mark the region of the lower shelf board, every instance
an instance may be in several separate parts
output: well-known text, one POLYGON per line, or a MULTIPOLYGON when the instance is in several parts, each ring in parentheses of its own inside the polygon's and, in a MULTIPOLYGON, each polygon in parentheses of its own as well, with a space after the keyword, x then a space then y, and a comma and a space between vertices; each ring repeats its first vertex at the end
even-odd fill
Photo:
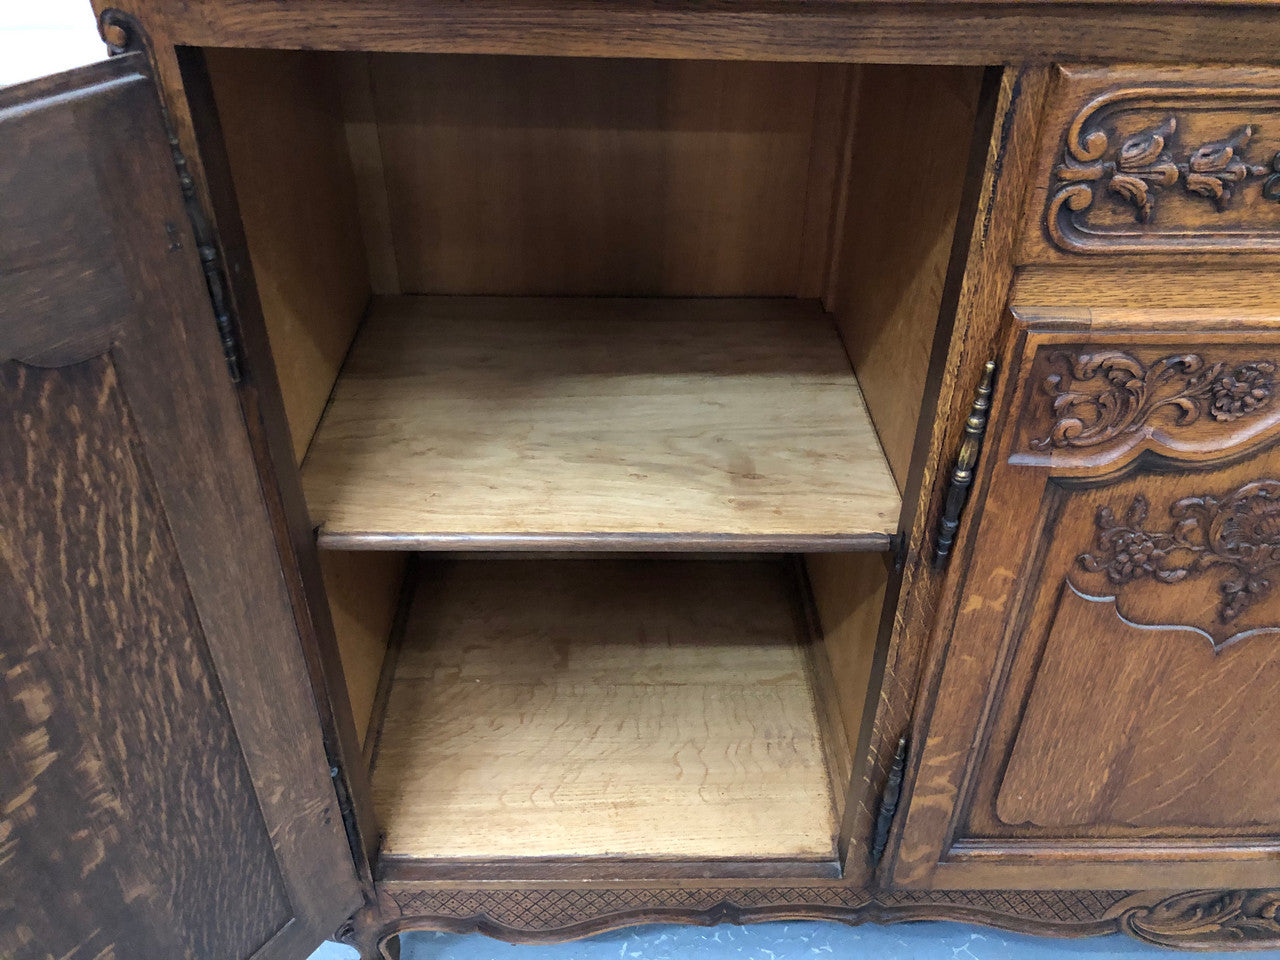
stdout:
POLYGON ((447 864, 552 858, 695 861, 774 861, 814 865, 809 875, 824 875, 835 858, 838 827, 827 753, 806 645, 814 641, 792 566, 785 560, 472 560, 426 563, 408 616, 376 749, 372 779, 386 860, 447 864))

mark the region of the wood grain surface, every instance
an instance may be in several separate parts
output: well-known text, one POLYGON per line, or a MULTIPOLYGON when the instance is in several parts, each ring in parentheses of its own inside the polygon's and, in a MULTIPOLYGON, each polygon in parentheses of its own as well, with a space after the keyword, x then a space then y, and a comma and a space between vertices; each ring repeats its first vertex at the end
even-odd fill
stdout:
POLYGON ((290 908, 265 824, 206 650, 203 631, 111 360, 101 357, 58 370, 36 370, 13 361, 0 366, 0 482, 6 492, 0 526, 0 616, 5 624, 0 653, 0 710, 0 883, 6 891, 0 911, 0 953, 7 957, 88 956, 153 950, 174 958, 245 957, 290 919, 290 908))
POLYGON ((346 365, 302 471, 304 487, 322 546, 407 548, 545 545, 544 537, 588 535, 598 545, 626 545, 631 534, 651 535, 677 545, 682 539, 775 546, 882 547, 897 525, 898 495, 831 320, 813 302, 780 300, 688 300, 391 298, 376 301, 346 365))
POLYGON ((385 834, 384 857, 439 860, 550 857, 833 860, 836 826, 817 710, 802 647, 810 642, 787 561, 615 560, 458 560, 427 568, 410 614, 374 765, 374 795, 385 834))
POLYGON ((923 403, 962 192, 966 177, 982 70, 970 68, 928 69, 898 65, 868 65, 860 68, 849 167, 844 173, 845 212, 831 266, 829 292, 823 301, 836 319, 900 489, 905 489, 923 403), (921 128, 929 130, 929 149, 913 155, 913 162, 898 162, 886 146, 911 140, 921 128))
MULTIPOLYGON (((827 136, 839 104, 841 69, 834 65, 554 58, 370 55, 368 66, 380 164, 365 158, 361 126, 352 127, 366 224, 379 221, 379 202, 386 204, 399 284, 402 293, 588 296, 795 296, 801 294, 803 265, 825 263, 838 143, 827 136)), ((360 75, 349 78, 353 120, 361 116, 360 75)))
POLYGON ((0 726, 0 956, 17 958, 134 956, 290 960, 312 949, 361 902, 303 656, 249 444, 144 56, 132 55, 0 92, 0 184, 21 184, 28 202, 0 205, 0 235, 34 255, 14 261, 0 286, 0 327, 47 322, 29 307, 43 293, 59 355, 37 354, 47 370, 10 360, 0 367, 0 633, 5 717, 0 726), (92 325, 60 323, 58 313, 99 299, 120 313, 101 317, 113 331, 105 340, 92 325), (64 196, 84 200, 87 216, 76 244, 65 244, 64 196))
POLYGON ((333 622, 342 669, 349 695, 357 736, 363 744, 372 719, 376 694, 405 573, 405 554, 335 551, 320 551, 320 562, 325 590, 333 622))
POLYGON ((430 52, 830 61, 1038 64, 1066 60, 1171 63, 1272 63, 1280 32, 1273 3, 1236 0, 1157 2, 1150 0, 1021 0, 1013 3, 994 0, 916 0, 912 2, 840 0, 820 4, 755 0, 725 0, 712 4, 664 4, 626 0, 575 0, 515 4, 507 0, 365 0, 355 7, 347 0, 207 0, 197 6, 183 0, 96 0, 99 12, 112 2, 164 28, 167 42, 195 45, 430 52))
POLYGON ((259 296, 297 460, 301 461, 371 294, 359 225, 353 180, 331 58, 295 51, 209 50, 205 55, 259 296))
POLYGON ((1271 887, 1277 884, 1277 765, 1267 746, 1280 675, 1275 645, 1280 601, 1271 589, 1280 505, 1273 411, 1278 338, 1275 317, 1214 323, 1209 317, 1230 307, 1218 303, 1202 321, 1089 327, 1076 318, 1055 321, 1052 309, 1021 309, 998 415, 999 440, 985 453, 989 474, 959 608, 904 829, 897 876, 913 885, 946 887, 1152 884, 1165 887, 1271 887), (948 808, 941 805, 943 783, 956 792, 948 808))

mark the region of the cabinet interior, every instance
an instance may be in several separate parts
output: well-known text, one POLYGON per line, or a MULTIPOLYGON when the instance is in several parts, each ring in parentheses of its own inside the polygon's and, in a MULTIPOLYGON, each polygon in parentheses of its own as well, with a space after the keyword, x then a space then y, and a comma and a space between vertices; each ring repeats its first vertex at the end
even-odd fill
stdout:
POLYGON ((831 875, 849 841, 841 827, 891 568, 889 537, 897 532, 974 134, 982 70, 956 67, 209 50, 204 52, 302 480, 312 518, 355 722, 370 761, 386 868, 539 859, 751 863, 763 874, 831 875))

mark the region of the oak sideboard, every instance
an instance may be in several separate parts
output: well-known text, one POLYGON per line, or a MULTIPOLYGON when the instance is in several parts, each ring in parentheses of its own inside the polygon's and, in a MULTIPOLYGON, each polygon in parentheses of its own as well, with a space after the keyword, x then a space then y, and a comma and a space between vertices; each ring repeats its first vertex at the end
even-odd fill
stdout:
POLYGON ((14 959, 300 960, 327 937, 390 960, 406 930, 478 931, 512 941, 551 942, 643 922, 962 920, 1058 937, 1120 931, 1168 948, 1280 948, 1280 3, 1079 0, 93 0, 109 60, 0 92, 0 955, 14 959))

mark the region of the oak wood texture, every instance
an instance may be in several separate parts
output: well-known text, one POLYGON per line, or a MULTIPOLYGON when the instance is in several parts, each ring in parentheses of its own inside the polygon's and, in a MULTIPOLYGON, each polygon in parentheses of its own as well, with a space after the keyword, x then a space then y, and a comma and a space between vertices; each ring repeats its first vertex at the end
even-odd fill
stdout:
POLYGON ((932 356, 939 311, 967 169, 982 71, 974 68, 925 69, 899 65, 870 65, 859 68, 855 113, 852 120, 851 153, 841 179, 846 193, 840 244, 834 249, 829 290, 823 301, 836 319, 900 490, 905 488, 932 356), (891 161, 885 145, 910 141, 921 130, 928 130, 929 147, 908 163, 891 161))
POLYGON ((942 63, 976 65, 1074 60, 1125 62, 1142 59, 1160 63, 1273 63, 1280 32, 1272 2, 1160 3, 1144 0, 981 2, 926 0, 905 4, 884 0, 836 0, 818 5, 741 0, 697 5, 670 5, 619 0, 513 4, 507 0, 365 0, 355 9, 348 0, 277 0, 266 7, 255 0, 207 0, 197 7, 180 0, 94 0, 96 13, 113 4, 145 15, 167 43, 213 46, 373 50, 393 52, 484 53, 566 56, 942 63))
POLYGON ((802 646, 812 642, 787 561, 621 560, 456 560, 425 569, 410 613, 382 728, 373 771, 375 799, 385 834, 382 858, 434 861, 545 858, 808 861, 818 866, 833 861, 836 824, 819 720, 802 646))
MULTIPOLYGON (((946 487, 945 479, 955 457, 983 365, 999 348, 1007 318, 1006 305, 1031 169, 1038 155, 1038 125, 1047 79, 1046 69, 992 69, 985 75, 951 255, 920 418, 921 427, 908 473, 901 527, 905 535, 899 571, 890 576, 870 676, 878 695, 868 703, 854 755, 856 776, 841 833, 851 839, 844 875, 851 883, 871 884, 878 870, 887 879, 892 862, 892 847, 879 865, 868 856, 883 787, 900 738, 905 733, 917 741, 928 734, 916 702, 925 698, 936 645, 927 628, 961 598, 942 589, 944 578, 933 566, 930 549, 946 487)), ((913 783, 903 784, 902 809, 913 783)))
POLYGON ((1280 70, 1241 68, 1060 66, 1044 120, 1042 153, 1021 257, 1022 261, 1065 261, 1084 255, 1201 255, 1247 253, 1280 254, 1280 70))
POLYGON ((252 265, 297 459, 300 463, 371 294, 358 225, 354 179, 351 172, 332 61, 318 54, 293 51, 222 50, 209 50, 205 56, 252 265))
POLYGON ((1077 265, 1068 266, 1029 265, 1018 270, 1010 297, 1022 315, 1032 320, 1036 312, 1058 320, 1079 320, 1092 325, 1123 326, 1164 324, 1173 327, 1207 322, 1212 326, 1227 326, 1229 321, 1272 317, 1280 297, 1280 278, 1275 271, 1231 262, 1179 264, 1175 272, 1166 266, 1129 260, 1077 265))
POLYGON ((894 881, 917 886, 997 886, 1010 883, 1230 887, 1274 886, 1280 879, 1276 790, 1280 769, 1266 749, 1280 671, 1274 640, 1280 629, 1280 600, 1269 590, 1276 536, 1271 497, 1277 494, 1273 394, 1280 326, 1275 316, 1215 325, 1212 321, 1088 326, 1075 311, 1056 321, 1049 310, 1028 309, 1013 340, 998 410, 999 438, 984 455, 989 476, 964 581, 965 602, 950 627, 951 645, 942 673, 894 870, 894 881), (944 830, 933 817, 943 783, 955 791, 944 830))
POLYGON ((561 58, 370 55, 367 78, 351 77, 353 121, 371 109, 379 156, 364 158, 367 119, 354 129, 366 225, 381 220, 385 203, 388 235, 375 238, 375 245, 392 247, 399 292, 472 295, 795 296, 813 290, 827 258, 830 210, 839 144, 829 135, 840 107, 844 69, 835 65, 561 58), (371 106, 362 105, 361 80, 370 85, 371 106))
POLYGON ((0 330, 23 325, 22 356, 45 367, 7 358, 0 367, 1 489, 0 547, 4 632, 3 814, 0 880, 6 892, 0 952, 11 957, 138 955, 192 958, 292 958, 311 949, 360 901, 281 569, 145 61, 135 55, 0 92, 0 182, 28 199, 0 207, 0 236, 30 259, 14 258, 0 290, 0 330), (61 239, 82 210, 88 213, 72 245, 61 239))
POLYGON ((663 299, 377 298, 352 350, 303 468, 303 483, 322 546, 336 548, 537 548, 589 544, 599 548, 718 546, 722 548, 882 549, 897 525, 898 496, 830 318, 813 301, 663 299))

